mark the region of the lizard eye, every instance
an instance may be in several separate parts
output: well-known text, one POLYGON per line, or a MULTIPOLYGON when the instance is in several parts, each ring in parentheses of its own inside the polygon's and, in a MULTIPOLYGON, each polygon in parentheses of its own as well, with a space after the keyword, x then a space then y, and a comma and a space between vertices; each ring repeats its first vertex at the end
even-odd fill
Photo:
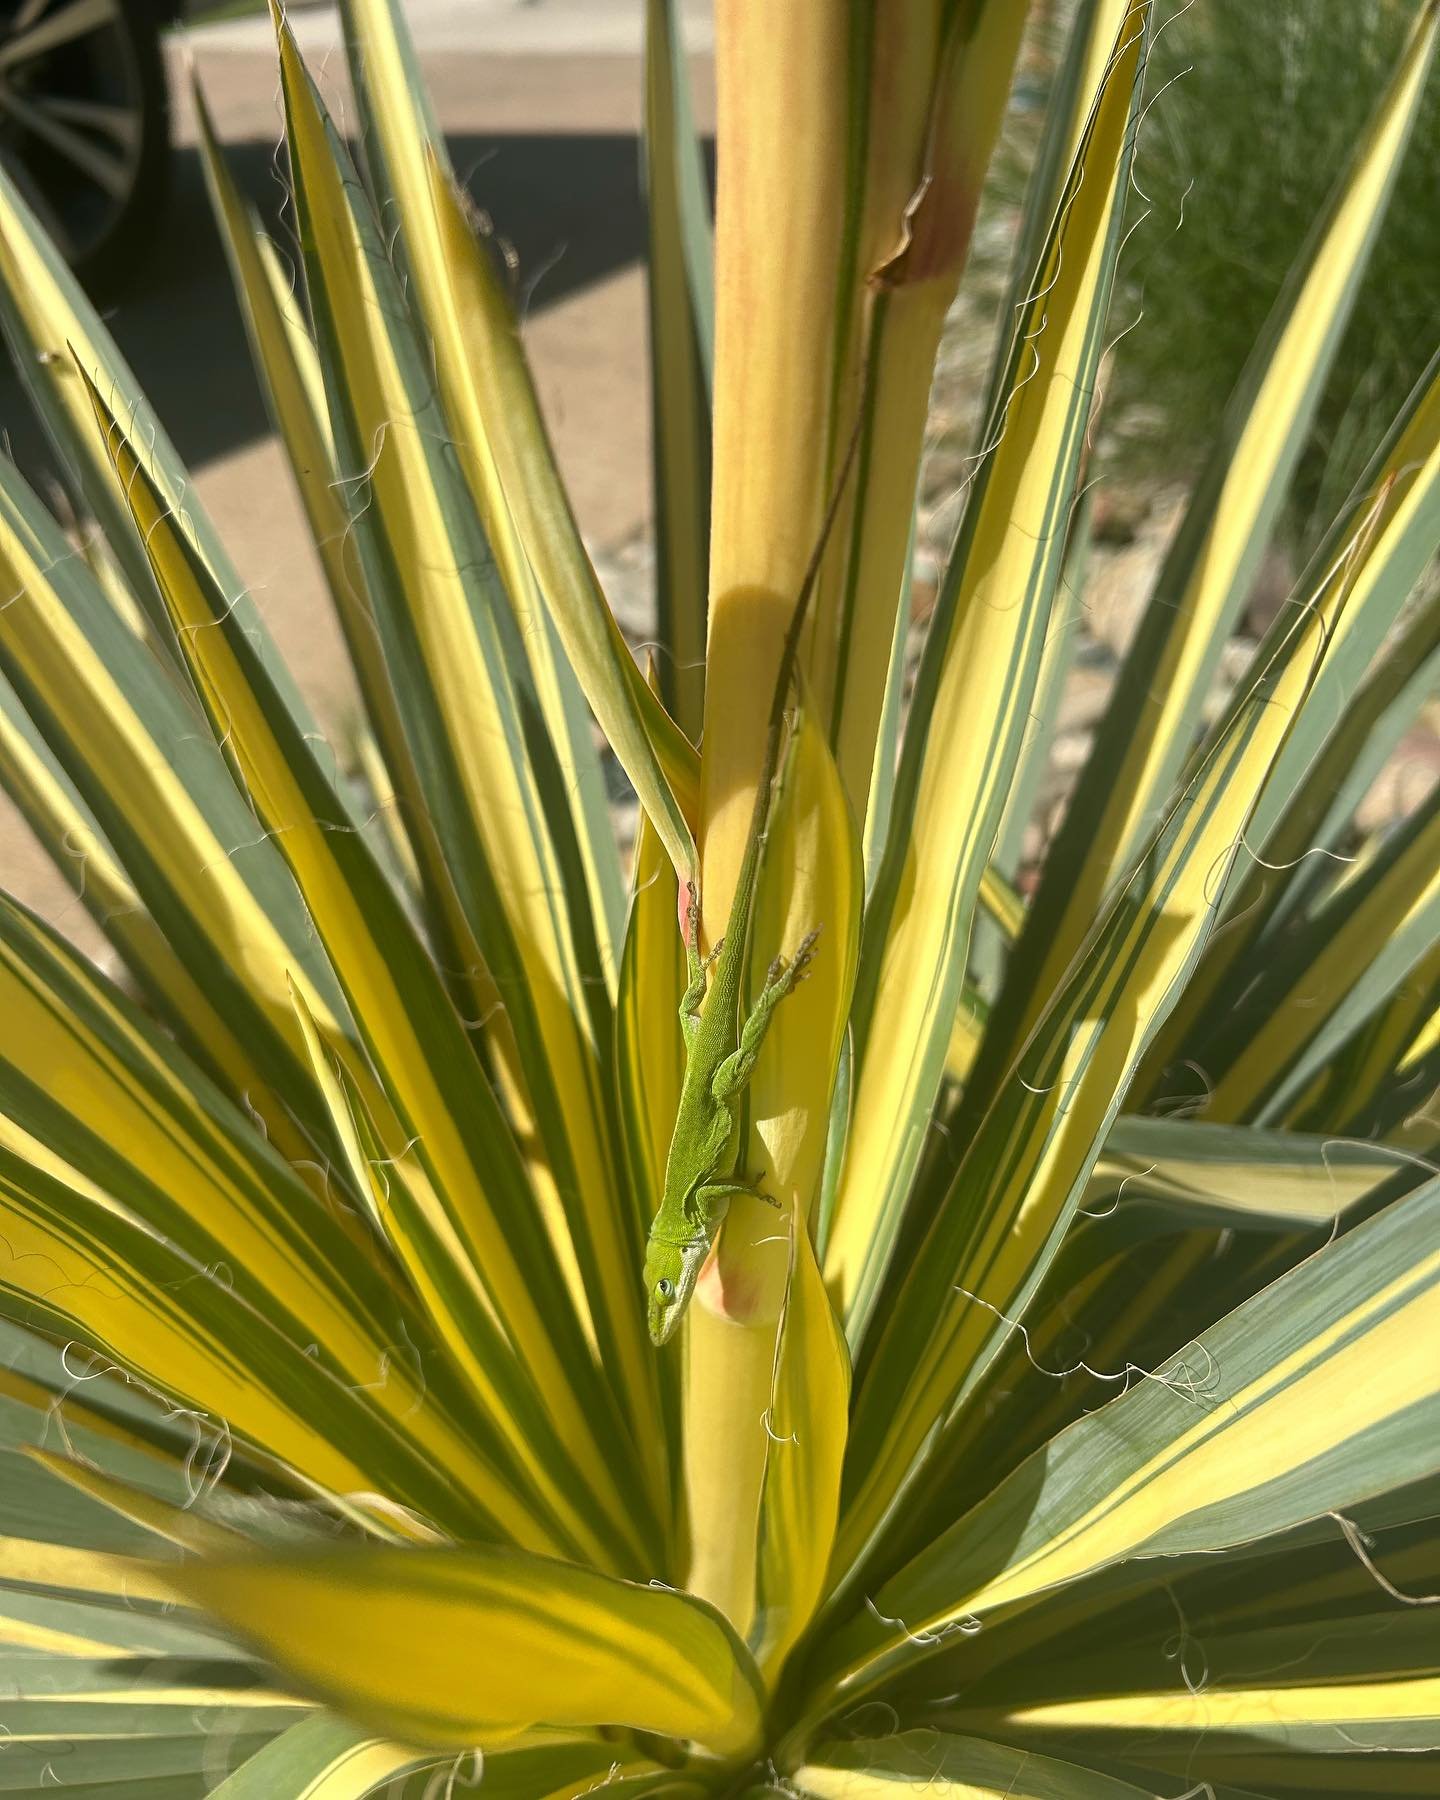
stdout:
POLYGON ((660 1299, 667 1300, 673 1296, 675 1290, 672 1282, 668 1278, 663 1278, 656 1283, 655 1292, 660 1299))

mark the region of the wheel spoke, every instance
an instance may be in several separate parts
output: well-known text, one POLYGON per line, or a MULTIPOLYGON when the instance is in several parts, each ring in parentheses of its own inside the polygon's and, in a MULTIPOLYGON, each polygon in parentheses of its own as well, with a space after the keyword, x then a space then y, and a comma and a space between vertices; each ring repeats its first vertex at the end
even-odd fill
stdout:
POLYGON ((10 70, 62 45, 70 43, 94 31, 115 24, 114 0, 69 0, 69 3, 31 23, 25 23, 25 13, 21 14, 16 26, 0 47, 0 71, 10 70))
POLYGON ((53 120, 80 126, 109 138, 129 156, 139 149, 143 122, 136 109, 121 105, 46 94, 32 91, 25 98, 53 120))
POLYGON ((34 136, 67 160, 113 199, 123 201, 128 194, 130 183, 129 158, 109 154, 70 126, 53 117, 43 108, 0 86, 0 111, 8 114, 34 136))
POLYGON ((12 34, 29 28, 45 10, 48 0, 23 0, 13 19, 10 20, 7 31, 12 34))

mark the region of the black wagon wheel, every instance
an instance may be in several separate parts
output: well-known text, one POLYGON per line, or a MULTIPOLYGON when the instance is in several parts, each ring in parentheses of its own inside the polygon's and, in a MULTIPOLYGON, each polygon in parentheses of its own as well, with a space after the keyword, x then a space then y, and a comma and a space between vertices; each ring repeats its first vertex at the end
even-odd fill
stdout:
POLYGON ((0 160, 76 272, 86 281, 103 285, 133 262, 161 203, 168 161, 168 102, 159 32, 161 12, 154 0, 0 0, 0 160))

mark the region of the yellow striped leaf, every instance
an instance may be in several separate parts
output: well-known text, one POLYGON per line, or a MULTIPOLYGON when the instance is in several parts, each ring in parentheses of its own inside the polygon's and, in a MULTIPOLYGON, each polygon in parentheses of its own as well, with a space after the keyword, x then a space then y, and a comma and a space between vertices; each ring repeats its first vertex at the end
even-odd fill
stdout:
MULTIPOLYGON (((289 1007, 286 972, 307 983, 314 1009, 338 1024, 345 1008, 281 857, 260 833, 216 746, 197 730, 194 704, 121 619, 12 466, 0 458, 0 574, 14 598, 0 612, 0 661, 24 708, 99 828, 170 949, 146 961, 174 989, 172 955, 226 1023, 226 1033, 213 1040, 212 1057, 227 1074, 237 1058, 223 1048, 226 1034, 239 1042, 243 1058, 294 1114, 314 1144, 325 1144, 327 1133, 309 1094, 289 1007)), ((188 1011, 179 1022, 188 1037, 202 1031, 207 1013, 188 1011)), ((48 805, 65 805, 50 787, 48 805)), ((237 1098, 248 1085, 238 1069, 237 1098)))
POLYGON ((1385 1135, 1411 1111, 1420 1108, 1435 1090, 1433 1066, 1440 1051, 1440 946, 1438 942, 1411 972, 1394 995, 1330 1060, 1313 1101, 1307 1096, 1292 1105, 1289 1116, 1308 1128, 1339 1115, 1345 1130, 1360 1136, 1385 1135))
POLYGON ((1327 1063, 1351 1029, 1375 1012, 1440 939, 1440 796, 1437 792, 1398 830, 1362 876, 1342 888, 1289 943, 1274 947, 1267 959, 1269 965, 1233 1009, 1237 1030, 1220 1030, 1204 1040, 1198 1052, 1212 1085, 1206 1113, 1220 1122, 1254 1116, 1273 1122, 1327 1063))
POLYGON ((320 1713, 291 1726, 211 1790, 211 1800, 363 1800, 391 1781, 434 1761, 431 1755, 369 1735, 336 1718, 320 1713))
POLYGON ((1185 790, 1111 899, 972 1137, 933 1222, 905 1262, 906 1305, 892 1310, 868 1350, 852 1425, 846 1548, 853 1555, 878 1527, 918 1458, 933 1453, 932 1427, 976 1389, 1054 1255, 1139 1058, 1191 969, 1224 894, 1226 873, 1270 766, 1328 653, 1348 587, 1337 579, 1305 607, 1280 614, 1241 687, 1196 762, 1185 790))
POLYGON ((925 1728, 899 1732, 879 1740, 863 1739, 820 1745, 795 1777, 800 1790, 818 1800, 892 1800, 898 1796, 925 1794, 940 1800, 1154 1800, 1145 1790, 1113 1776, 1025 1749, 925 1728))
POLYGON ((463 1372, 519 1475, 509 1490, 491 1502, 495 1517, 510 1538, 524 1548, 585 1554, 606 1567, 617 1553, 579 1504, 572 1472, 554 1437, 539 1401, 519 1368, 490 1295, 480 1292, 481 1309, 460 1312, 448 1300, 443 1273, 436 1272, 427 1253, 427 1238, 432 1232, 443 1237, 445 1211, 425 1163, 411 1154, 412 1146, 386 1096, 340 1046, 326 1042, 298 992, 295 999, 317 1082, 334 1119, 336 1134, 356 1188, 365 1199, 377 1230, 391 1243, 456 1367, 463 1372))
POLYGON ((825 1279, 841 1305, 852 1345, 864 1331, 913 1176, 940 1080, 965 973, 978 887, 999 827, 1011 773, 1021 747, 1056 583, 1098 362, 1118 240, 1147 8, 1137 0, 1127 10, 1112 60, 1047 244, 1045 276, 1015 328, 1005 406, 996 413, 996 442, 973 484, 922 664, 894 799, 890 841, 870 895, 855 1012, 858 1073, 842 1180, 826 1248, 825 1279))
POLYGON ((775 1371, 766 1428, 769 1440, 759 1507, 756 1608, 751 1640, 760 1669, 770 1682, 807 1627, 823 1596, 838 1515, 849 1397, 849 1356, 843 1333, 827 1295, 801 1213, 792 1209, 790 1271, 775 1355, 775 1371))
POLYGON ((1084 1202, 1085 1210, 1097 1216, 1118 1212, 1128 1217, 1146 1214, 1160 1230, 1200 1224, 1239 1231, 1330 1226, 1392 1175, 1397 1164, 1381 1145, 1315 1135, 1230 1127, 1216 1123, 1125 1115, 1115 1121, 1091 1176, 1084 1202))
POLYGON ((1440 1368, 1430 1350, 1440 1318, 1440 1252, 1434 1248, 1440 1186, 1434 1180, 1310 1258, 1171 1358, 1155 1377, 1068 1429, 873 1595, 872 1605, 826 1644, 830 1702, 855 1698, 901 1667, 930 1655, 950 1636, 1036 1595, 1129 1559, 1215 1552, 1288 1529, 1440 1470, 1440 1368))
POLYGON ((503 1741, 537 1724, 565 1726, 620 1725, 698 1742, 720 1754, 744 1752, 759 1739, 760 1688, 752 1660, 718 1613, 686 1595, 616 1580, 574 1565, 476 1546, 458 1550, 367 1550, 188 1564, 174 1576, 183 1592, 264 1649, 296 1678, 359 1718, 405 1741, 461 1749, 503 1741))
POLYGON ((479 1449, 485 1433, 443 1369, 396 1358, 393 1346, 407 1340, 427 1363, 430 1344, 423 1321, 375 1267, 371 1255, 182 1057, 63 943, 7 902, 0 912, 0 999, 24 1050, 23 1063, 0 1059, 0 1155, 4 1156, 9 1255, 0 1278, 13 1293, 31 1295, 39 1317, 62 1319, 156 1386, 177 1394, 319 1486, 339 1494, 399 1484, 409 1503, 463 1528, 495 1485, 479 1449), (53 1282, 57 1261, 74 1285, 53 1282), (90 1287, 78 1282, 81 1265, 93 1271, 90 1287), (33 1260, 21 1258, 21 1233, 33 1260), (247 1383, 245 1355, 256 1359, 247 1383))
POLYGON ((1427 0, 1394 76, 1238 383, 1156 585, 1062 825, 1050 849, 1024 938, 1010 964, 989 1044, 972 1082, 974 1105, 984 1107, 1073 961, 1105 898, 1164 810, 1186 756, 1222 650, 1251 581, 1312 419, 1415 118, 1435 47, 1440 11, 1427 0))
POLYGON ((648 279, 658 620, 661 646, 660 694, 676 721, 697 742, 702 725, 709 541, 710 413, 713 349, 713 271, 708 195, 689 94, 689 73, 675 0, 646 0, 645 61, 645 166, 649 236, 648 279))
POLYGON ((215 1791, 226 1770, 254 1754, 304 1714, 301 1707, 282 1696, 237 1683, 208 1682, 192 1668, 138 1663, 128 1670, 98 1658, 88 1661, 41 1654, 0 1656, 7 1693, 3 1791, 14 1800, 44 1800, 58 1792, 93 1800, 143 1793, 147 1800, 186 1800, 215 1791))
POLYGON ((384 790, 375 796, 385 808, 385 827, 398 835, 405 859, 421 859, 435 929, 467 1015, 493 1019, 496 994, 442 850, 421 775, 404 730, 344 501, 319 361, 296 295, 290 291, 276 251, 246 208, 216 139, 199 83, 193 89, 206 181, 241 303, 254 359, 303 504, 312 538, 373 729, 384 756, 384 790))
MULTIPOLYGON (((1427 1670, 1404 1675, 1378 1671, 1374 1680, 1217 1684, 1215 1691, 1123 1694, 1021 1706, 995 1719, 975 1717, 974 1727, 1089 1748, 1099 1754, 1103 1743, 1131 1745, 1143 1735, 1142 1760, 1214 1771, 1229 1761, 1243 1780, 1245 1757, 1268 1738, 1292 1753, 1368 1753, 1376 1758, 1376 1792, 1389 1792, 1383 1771, 1386 1752, 1411 1753, 1433 1750, 1440 1707, 1440 1677, 1427 1670)), ((1289 1646, 1303 1656, 1305 1651, 1292 1636, 1289 1646)), ((1255 1643, 1256 1653, 1265 1654, 1264 1642, 1255 1643)))
POLYGON ((404 12, 395 0, 346 0, 343 12, 351 72, 367 154, 366 165, 379 216, 397 221, 408 278, 405 296, 413 301, 435 345, 428 362, 452 425, 455 454, 462 465, 515 618, 560 773, 555 804, 570 815, 605 980, 613 991, 622 905, 620 874, 609 822, 606 792, 586 708, 546 611, 549 597, 536 582, 543 562, 523 533, 524 512, 513 505, 503 483, 514 473, 498 455, 495 437, 502 428, 490 391, 476 383, 467 352, 469 320, 453 265, 443 208, 436 208, 430 184, 434 170, 450 173, 445 141, 429 113, 404 12))
POLYGON ((129 604, 145 617, 152 645, 168 658, 175 656, 173 639, 83 387, 74 374, 77 364, 93 374, 150 452, 152 475, 168 505, 184 509, 194 531, 196 551, 248 632, 281 700, 303 730, 314 726, 248 587, 240 580, 170 440, 91 302, 23 199, 8 172, 0 168, 0 322, 26 392, 56 446, 62 478, 75 484, 80 511, 101 523, 107 558, 129 588, 129 604))
POLYGON ((357 479, 346 484, 354 533, 405 727, 426 771, 425 793, 475 937, 501 995, 519 1053, 518 1083, 535 1115, 535 1148, 548 1162, 588 1294, 604 1372, 629 1412, 642 1458, 658 1447, 654 1370, 639 1305, 627 1304, 633 1251, 620 1194, 608 1065, 612 1020, 587 889, 578 877, 565 770, 527 718, 537 703, 517 622, 504 602, 489 549, 435 397, 432 350, 411 322, 378 222, 285 28, 280 28, 280 52, 297 210, 340 461, 357 479))
POLYGON ((177 1032, 188 1051, 232 1097, 241 1097, 263 1123, 266 1136, 294 1163, 314 1154, 283 1100, 264 1080, 257 1062, 205 985, 197 981, 142 901, 91 812, 24 711, 9 684, 0 677, 0 782, 57 868, 110 942, 159 1015, 177 1032))
POLYGON ((805 669, 853 809, 859 815, 870 794, 886 683, 886 658, 899 614, 906 611, 907 548, 933 375, 944 322, 965 265, 987 165, 999 133, 1030 7, 1014 0, 981 0, 957 9, 926 0, 905 0, 853 34, 863 45, 853 79, 860 91, 847 171, 856 188, 841 247, 837 311, 854 344, 838 346, 831 404, 831 457, 844 442, 842 422, 858 404, 862 419, 855 488, 820 579, 805 669))
POLYGON ((502 485, 555 627, 586 698, 682 879, 693 879, 696 868, 693 823, 699 813, 698 760, 692 745, 646 684, 607 605, 562 486, 514 319, 494 270, 443 170, 431 159, 432 196, 466 333, 465 350, 476 389, 494 396, 490 439, 502 485))
POLYGON ((631 1462, 606 1450, 619 1426, 578 1324, 505 1119, 426 950, 365 845, 338 809, 312 748, 270 696, 263 670, 185 538, 178 519, 163 509, 123 432, 93 387, 90 391, 162 591, 215 735, 225 745, 263 823, 286 859, 345 992, 434 1205, 411 1220, 414 1235, 402 1246, 412 1267, 424 1267, 426 1307, 440 1334, 453 1344, 472 1329, 483 1338, 490 1311, 500 1319, 553 1424, 555 1454, 585 1470, 585 1493, 625 1531, 644 1507, 638 1496, 621 1501, 631 1462))
POLYGON ((1247 837, 1253 860, 1227 902, 1230 924, 1215 940, 1146 1060, 1141 1080, 1157 1081, 1215 1007, 1225 1008, 1242 966, 1262 936, 1285 915, 1327 854, 1336 854, 1335 838, 1427 696, 1434 691, 1437 670, 1429 667, 1440 651, 1440 596, 1417 608, 1363 682, 1359 681, 1440 539, 1440 358, 1439 353, 1398 418, 1351 506, 1316 553, 1307 575, 1311 583, 1340 559, 1350 564, 1351 597, 1342 620, 1343 639, 1267 782, 1247 837))

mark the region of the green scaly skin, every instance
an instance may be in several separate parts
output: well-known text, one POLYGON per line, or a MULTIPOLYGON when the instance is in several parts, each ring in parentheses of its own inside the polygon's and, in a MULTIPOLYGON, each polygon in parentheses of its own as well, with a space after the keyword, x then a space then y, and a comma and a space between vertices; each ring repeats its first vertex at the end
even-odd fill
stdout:
POLYGON ((777 957, 770 965, 762 991, 747 1014, 741 1012, 758 873, 773 800, 788 695, 812 576, 808 577, 786 636, 752 815, 725 933, 705 960, 698 948, 699 912, 692 886, 686 934, 690 979, 679 1010, 686 1048, 686 1066, 667 1163, 661 1204, 650 1227, 643 1275, 650 1337, 662 1346, 677 1329, 733 1196, 742 1192, 770 1198, 739 1174, 741 1103, 777 1005, 807 972, 819 930, 809 931, 791 958, 777 957))
POLYGON ((819 930, 808 931, 792 956, 771 962, 761 993, 747 1014, 741 1011, 761 854, 769 824, 789 692, 794 679, 803 624, 827 539, 834 525, 860 437, 857 420, 784 640, 750 824, 725 932, 705 959, 699 953, 699 910, 692 884, 685 940, 690 978, 679 1012, 686 1045, 686 1068, 667 1160, 662 1201, 649 1230, 643 1274, 650 1339, 661 1346, 676 1332, 733 1197, 748 1194, 779 1204, 738 1172, 742 1144, 741 1104, 777 1006, 808 972, 819 930))

